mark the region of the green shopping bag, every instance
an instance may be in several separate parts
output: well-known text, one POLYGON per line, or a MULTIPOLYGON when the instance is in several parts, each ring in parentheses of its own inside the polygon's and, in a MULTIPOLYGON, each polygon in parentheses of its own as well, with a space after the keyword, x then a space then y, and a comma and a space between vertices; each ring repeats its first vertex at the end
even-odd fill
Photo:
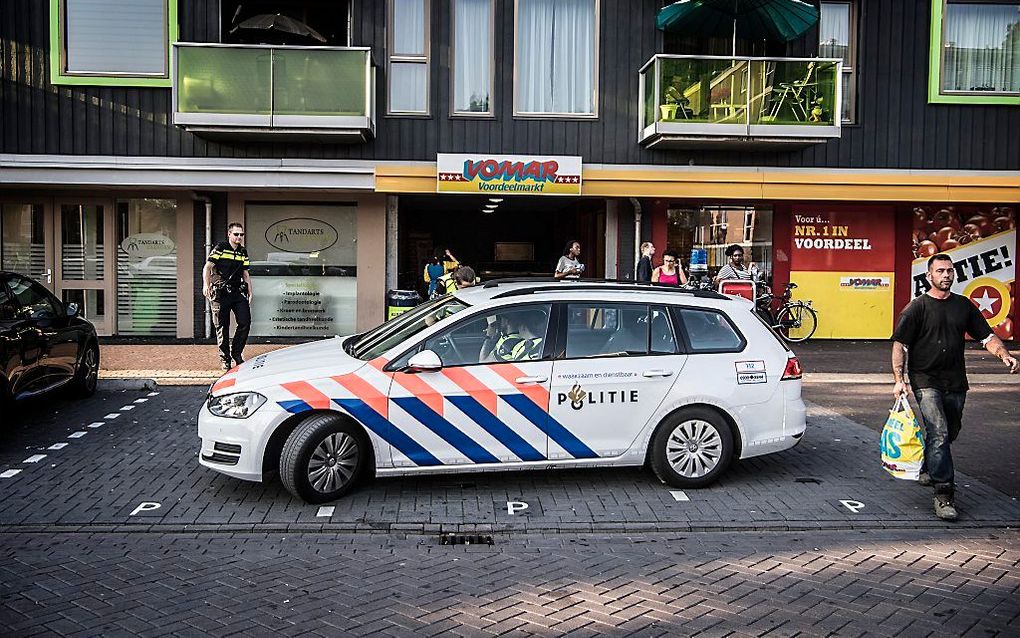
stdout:
POLYGON ((905 394, 902 394, 897 400, 890 412, 881 436, 881 452, 883 468, 896 478, 917 481, 924 459, 924 436, 905 394))

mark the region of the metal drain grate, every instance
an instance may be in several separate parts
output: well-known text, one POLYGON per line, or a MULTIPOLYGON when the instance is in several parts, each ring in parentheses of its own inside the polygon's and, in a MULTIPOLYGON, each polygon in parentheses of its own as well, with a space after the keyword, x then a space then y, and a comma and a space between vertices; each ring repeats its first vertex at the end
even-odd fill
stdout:
POLYGON ((492 535, 470 534, 447 533, 440 535, 440 545, 494 545, 494 541, 492 535))

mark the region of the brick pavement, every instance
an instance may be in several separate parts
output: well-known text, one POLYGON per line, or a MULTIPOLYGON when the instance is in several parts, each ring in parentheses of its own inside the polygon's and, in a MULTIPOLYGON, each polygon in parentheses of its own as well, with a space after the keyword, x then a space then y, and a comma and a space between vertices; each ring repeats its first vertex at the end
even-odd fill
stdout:
POLYGON ((1007 636, 1020 634, 1020 532, 888 530, 861 532, 714 533, 613 535, 526 534, 498 537, 492 546, 440 546, 436 538, 410 535, 165 533, 51 534, 0 534, 0 628, 5 636, 52 635, 70 636, 261 635, 656 636, 1007 636))
POLYGON ((0 636, 401 635, 874 636, 927 635, 1006 636, 1020 634, 1020 533, 1011 529, 1020 519, 1017 501, 966 476, 961 479, 962 522, 952 526, 932 519, 927 489, 888 478, 877 466, 877 434, 828 410, 812 405, 805 442, 793 451, 737 465, 719 486, 686 492, 691 501, 680 502, 643 470, 536 472, 376 480, 335 504, 328 516, 291 498, 277 482, 263 485, 238 482, 198 466, 194 413, 204 389, 181 387, 144 391, 102 391, 90 401, 29 403, 27 415, 0 433, 0 471, 22 470, 0 483, 0 636), (440 531, 487 532, 494 545, 440 545, 440 531), (510 517, 506 500, 528 501, 530 509, 510 517), (130 515, 142 500, 161 503, 159 510, 130 515), (866 503, 857 514, 839 504, 842 498, 866 503))
MULTIPOLYGON (((707 489, 687 491, 688 501, 677 501, 671 491, 641 469, 542 471, 377 479, 337 502, 329 515, 290 497, 277 480, 262 485, 239 481, 198 466, 195 414, 205 391, 201 388, 172 387, 149 392, 103 392, 93 401, 64 406, 51 415, 45 408, 0 438, 0 470, 22 470, 15 476, 0 480, 0 527, 86 529, 92 526, 156 526, 164 530, 227 525, 236 530, 316 529, 415 532, 421 533, 495 531, 550 532, 738 530, 947 527, 931 515, 931 490, 887 476, 878 466, 878 433, 818 406, 810 407, 808 431, 799 447, 776 455, 737 463, 719 483, 707 489), (524 501, 529 509, 510 515, 507 501, 524 501), (141 502, 159 502, 159 509, 131 514, 141 502), (840 501, 858 501, 864 508, 848 507, 840 501), (36 462, 25 462, 38 453, 47 456, 36 462), (56 451, 48 448, 61 442, 68 445, 56 451)), ((962 518, 954 527, 999 527, 1020 524, 1020 502, 980 482, 961 474, 958 500, 962 518)))

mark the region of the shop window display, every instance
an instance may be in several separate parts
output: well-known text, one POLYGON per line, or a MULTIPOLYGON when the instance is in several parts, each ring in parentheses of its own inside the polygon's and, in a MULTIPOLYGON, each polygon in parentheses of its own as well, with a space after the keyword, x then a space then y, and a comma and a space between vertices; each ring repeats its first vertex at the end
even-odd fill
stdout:
POLYGON ((679 253, 684 271, 689 272, 692 249, 701 248, 707 250, 708 276, 713 277, 726 262, 725 249, 732 244, 739 244, 745 248, 745 264, 756 263, 759 269, 767 275, 771 275, 773 255, 772 245, 773 213, 771 207, 753 206, 702 206, 670 208, 667 212, 667 246, 659 251, 670 250, 679 253))

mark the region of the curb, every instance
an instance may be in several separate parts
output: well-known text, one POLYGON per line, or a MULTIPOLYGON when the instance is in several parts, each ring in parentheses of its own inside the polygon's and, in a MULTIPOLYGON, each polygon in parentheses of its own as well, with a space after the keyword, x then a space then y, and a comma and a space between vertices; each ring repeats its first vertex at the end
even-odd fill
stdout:
POLYGON ((105 390, 121 391, 125 390, 152 391, 156 389, 157 384, 155 380, 146 378, 100 378, 98 382, 98 389, 105 390))

